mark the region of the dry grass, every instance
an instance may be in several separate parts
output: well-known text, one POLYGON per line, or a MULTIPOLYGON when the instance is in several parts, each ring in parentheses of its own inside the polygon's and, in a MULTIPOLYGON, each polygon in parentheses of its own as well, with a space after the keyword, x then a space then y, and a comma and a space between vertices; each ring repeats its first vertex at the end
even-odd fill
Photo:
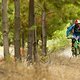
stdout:
POLYGON ((53 56, 53 58, 51 62, 49 63, 41 64, 43 63, 31 65, 28 66, 26 62, 22 63, 19 62, 15 63, 6 63, 4 62, 0 64, 0 80, 80 80, 80 58, 68 58, 56 56, 53 56))

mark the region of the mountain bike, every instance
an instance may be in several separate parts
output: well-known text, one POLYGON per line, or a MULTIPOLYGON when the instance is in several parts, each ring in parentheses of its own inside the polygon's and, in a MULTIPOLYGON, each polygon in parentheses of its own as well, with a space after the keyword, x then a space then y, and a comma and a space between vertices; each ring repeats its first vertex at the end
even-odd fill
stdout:
POLYGON ((80 37, 78 36, 76 37, 68 37, 68 39, 74 39, 75 41, 73 46, 71 50, 72 52, 72 56, 76 56, 80 54, 80 37))
POLYGON ((76 56, 80 54, 80 39, 77 39, 73 38, 75 39, 74 46, 73 48, 72 46, 72 56, 76 56))

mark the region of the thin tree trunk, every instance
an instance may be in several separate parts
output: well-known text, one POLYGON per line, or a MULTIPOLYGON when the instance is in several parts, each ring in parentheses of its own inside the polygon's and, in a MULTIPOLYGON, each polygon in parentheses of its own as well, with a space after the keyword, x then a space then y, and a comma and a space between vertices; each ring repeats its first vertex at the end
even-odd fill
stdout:
POLYGON ((20 59, 19 60, 21 59, 20 52, 20 0, 14 0, 15 10, 15 20, 14 33, 14 42, 15 54, 16 59, 20 59))
POLYGON ((7 2, 9 1, 5 0, 2 0, 2 24, 3 36, 3 40, 4 52, 4 57, 5 59, 8 55, 9 57, 9 48, 8 35, 8 30, 9 32, 8 27, 8 23, 7 10, 8 3, 7 2))
POLYGON ((24 29, 22 27, 21 38, 21 46, 20 51, 21 57, 24 57, 25 56, 24 49, 25 44, 24 41, 24 29))
POLYGON ((42 54, 46 56, 47 55, 46 48, 46 40, 47 42, 46 37, 46 15, 45 6, 45 2, 43 6, 44 6, 44 8, 42 12, 42 54))
POLYGON ((36 31, 37 33, 36 28, 35 26, 34 35, 34 42, 33 46, 34 44, 33 49, 34 47, 33 52, 34 58, 34 62, 37 62, 38 58, 37 51, 37 35, 36 31))
POLYGON ((33 42, 34 34, 34 30, 32 28, 34 24, 34 0, 29 0, 29 25, 28 38, 28 51, 27 60, 30 62, 32 62, 32 58, 33 48, 33 42))
POLYGON ((24 50, 24 29, 22 32, 22 47, 24 50))

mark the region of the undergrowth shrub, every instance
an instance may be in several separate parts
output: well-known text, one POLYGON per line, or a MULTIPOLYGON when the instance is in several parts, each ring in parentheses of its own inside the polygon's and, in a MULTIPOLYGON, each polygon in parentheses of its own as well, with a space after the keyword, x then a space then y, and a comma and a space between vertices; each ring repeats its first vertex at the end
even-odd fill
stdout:
POLYGON ((62 29, 64 30, 58 30, 53 33, 53 39, 52 40, 48 40, 47 43, 48 50, 49 52, 53 52, 61 48, 66 47, 69 43, 69 42, 66 37, 66 29, 62 29))

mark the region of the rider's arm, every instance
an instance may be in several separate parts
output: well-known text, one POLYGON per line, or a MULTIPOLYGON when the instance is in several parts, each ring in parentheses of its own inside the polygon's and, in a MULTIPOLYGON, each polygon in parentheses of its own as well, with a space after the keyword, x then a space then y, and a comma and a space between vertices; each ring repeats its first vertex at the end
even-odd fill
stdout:
POLYGON ((75 24, 71 25, 73 26, 68 27, 66 32, 66 36, 67 38, 72 30, 73 28, 74 30, 75 24))

